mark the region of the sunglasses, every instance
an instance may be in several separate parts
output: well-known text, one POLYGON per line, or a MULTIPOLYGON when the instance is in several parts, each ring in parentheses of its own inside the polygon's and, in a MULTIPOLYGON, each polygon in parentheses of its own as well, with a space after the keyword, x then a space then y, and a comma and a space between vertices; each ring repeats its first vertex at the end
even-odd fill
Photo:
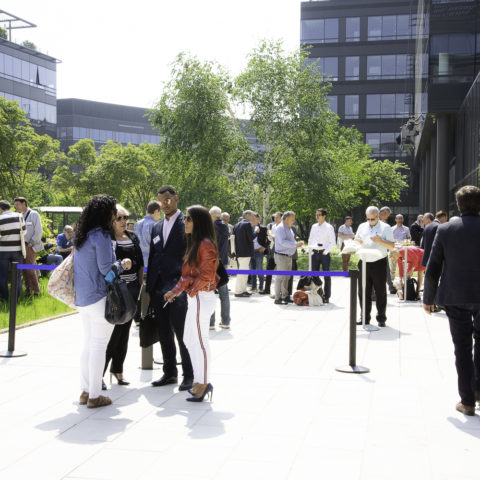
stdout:
POLYGON ((120 221, 124 220, 128 220, 129 218, 129 216, 127 215, 123 216, 118 216, 116 219, 116 221, 120 222, 120 221))
POLYGON ((189 215, 185 215, 184 218, 184 222, 190 222, 192 221, 192 217, 189 215))

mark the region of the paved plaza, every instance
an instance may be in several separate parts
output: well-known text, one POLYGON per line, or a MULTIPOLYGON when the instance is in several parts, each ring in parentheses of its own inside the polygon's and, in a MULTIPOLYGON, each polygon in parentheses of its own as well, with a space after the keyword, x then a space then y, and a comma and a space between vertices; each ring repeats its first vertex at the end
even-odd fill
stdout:
MULTIPOLYGON (((153 388, 149 382, 161 376, 161 369, 141 370, 137 328, 132 327, 124 377, 132 382, 129 387, 108 384, 113 405, 95 410, 79 405, 79 360, 82 332, 78 314, 18 330, 16 348, 28 352, 26 357, 0 360, 0 479, 85 479, 94 480, 146 479, 313 479, 380 480, 479 479, 480 416, 468 417, 456 412, 457 392, 453 350, 445 314, 426 316, 418 303, 400 304, 394 295, 389 295, 387 327, 371 334, 358 329, 357 363, 372 370, 366 375, 338 373, 334 367, 348 363, 349 279, 333 277, 331 304, 321 307, 277 306, 269 297, 255 294, 249 299, 231 297, 232 329, 210 331, 213 365, 214 401, 196 404, 184 401, 188 394, 173 386, 153 388)), ((1 334, 0 351, 7 348, 7 334, 1 334)), ((161 356, 157 345, 153 355, 161 356)))

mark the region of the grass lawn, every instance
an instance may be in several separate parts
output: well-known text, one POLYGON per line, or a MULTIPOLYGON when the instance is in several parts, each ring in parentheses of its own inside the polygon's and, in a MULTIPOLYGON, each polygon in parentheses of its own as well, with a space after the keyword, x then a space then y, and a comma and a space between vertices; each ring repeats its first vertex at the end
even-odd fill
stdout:
MULTIPOLYGON (((330 271, 342 271, 342 257, 340 254, 340 250, 335 246, 330 253, 331 258, 330 271)), ((298 257, 297 264, 298 270, 309 270, 308 265, 308 257, 307 253, 302 253, 300 248, 298 250, 298 257)), ((358 257, 355 255, 351 255, 349 263, 349 269, 358 270, 358 257)))
MULTIPOLYGON (((16 324, 18 325, 68 312, 73 310, 61 302, 48 295, 47 290, 48 277, 39 277, 40 289, 40 293, 39 297, 24 297, 23 290, 20 297, 20 301, 17 307, 17 319, 16 324)), ((7 328, 9 323, 9 303, 4 302, 0 302, 0 329, 7 328)))

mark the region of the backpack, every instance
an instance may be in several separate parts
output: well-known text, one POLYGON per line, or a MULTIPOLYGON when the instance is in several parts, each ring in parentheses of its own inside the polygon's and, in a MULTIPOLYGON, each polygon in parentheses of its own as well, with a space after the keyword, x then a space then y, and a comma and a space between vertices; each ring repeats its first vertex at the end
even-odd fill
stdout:
POLYGON ((407 296, 406 300, 410 301, 414 301, 418 300, 418 287, 417 280, 413 278, 409 278, 408 280, 407 278, 407 296))

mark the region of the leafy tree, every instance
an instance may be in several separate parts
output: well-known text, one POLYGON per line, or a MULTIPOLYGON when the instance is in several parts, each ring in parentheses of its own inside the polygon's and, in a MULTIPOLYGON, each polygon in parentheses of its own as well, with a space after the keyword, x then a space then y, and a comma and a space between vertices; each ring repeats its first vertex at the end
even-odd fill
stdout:
POLYGON ((37 46, 32 42, 28 40, 24 40, 21 45, 28 48, 33 50, 37 50, 37 46))
POLYGON ((27 197, 32 201, 32 197, 38 196, 38 201, 48 199, 42 197, 44 189, 38 186, 43 182, 47 183, 47 178, 45 174, 41 173, 43 169, 47 168, 56 163, 61 155, 59 151, 59 142, 46 135, 37 135, 29 123, 24 111, 20 109, 17 102, 9 101, 0 96, 0 197, 8 199, 20 195, 27 197))
POLYGON ((0 27, 0 38, 5 39, 9 38, 8 37, 8 34, 6 29, 2 27, 0 27))

